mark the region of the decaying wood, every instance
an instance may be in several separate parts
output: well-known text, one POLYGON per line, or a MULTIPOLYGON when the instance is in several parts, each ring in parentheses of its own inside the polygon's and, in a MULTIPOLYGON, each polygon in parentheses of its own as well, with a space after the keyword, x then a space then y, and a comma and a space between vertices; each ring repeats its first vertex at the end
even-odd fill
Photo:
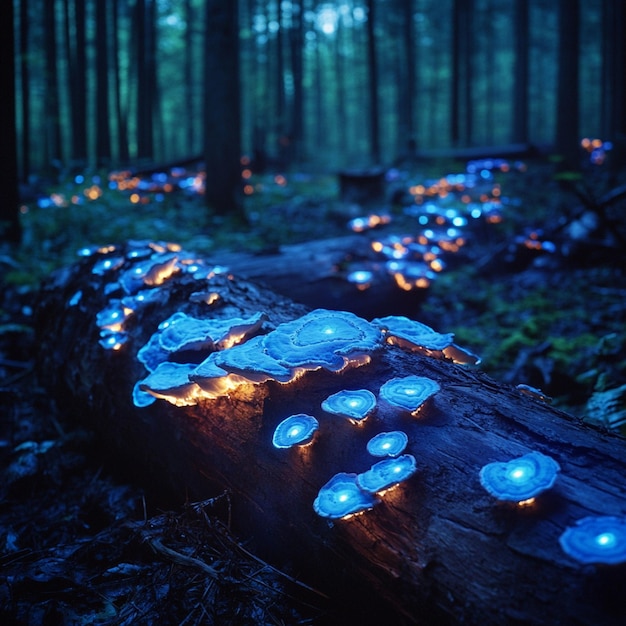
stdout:
POLYGON ((362 234, 281 246, 279 250, 264 254, 256 254, 243 252, 223 253, 210 258, 211 262, 225 266, 235 275, 261 284, 280 294, 288 296, 293 300, 312 308, 325 308, 337 310, 349 310, 359 315, 370 316, 383 316, 391 313, 411 316, 423 298, 423 290, 414 290, 409 292, 398 289, 391 276, 382 270, 376 280, 373 288, 359 291, 346 280, 349 264, 370 258, 372 238, 362 234))
POLYGON ((225 397, 179 408, 160 400, 147 408, 135 408, 131 399, 132 386, 146 374, 135 355, 161 321, 178 309, 197 316, 231 317, 266 310, 273 325, 302 315, 304 308, 252 283, 219 275, 211 279, 210 288, 221 293, 220 301, 210 306, 189 302, 189 295, 200 288, 189 274, 171 279, 162 287, 170 296, 165 304, 144 309, 128 321, 129 341, 118 351, 105 351, 99 344, 94 315, 108 303, 103 289, 114 277, 92 275, 90 259, 53 276, 43 288, 38 312, 42 379, 61 404, 82 415, 100 434, 103 448, 123 457, 147 486, 179 498, 204 498, 230 489, 233 525, 253 553, 325 593, 363 623, 474 624, 624 624, 626 610, 621 591, 626 580, 625 567, 580 566, 562 552, 557 539, 566 527, 584 516, 626 514, 626 445, 621 438, 587 425, 477 371, 387 346, 369 364, 337 374, 314 371, 287 385, 272 383, 244 386, 225 397), (331 523, 317 516, 311 505, 320 487, 338 472, 363 472, 373 463, 364 446, 375 433, 393 429, 405 430, 418 465, 417 475, 382 497, 382 503, 358 517, 331 523), (432 377, 442 388, 415 419, 381 404, 361 428, 323 413, 319 405, 327 396, 343 388, 366 388, 377 394, 384 381, 409 374, 432 377), (563 468, 554 488, 525 509, 499 504, 480 486, 478 473, 484 463, 514 458, 534 449, 554 457, 563 468), (288 415, 302 412, 318 416, 321 425, 318 438, 309 448, 276 450, 271 443, 274 426, 288 415), (389 607, 389 617, 369 609, 375 597, 389 607))

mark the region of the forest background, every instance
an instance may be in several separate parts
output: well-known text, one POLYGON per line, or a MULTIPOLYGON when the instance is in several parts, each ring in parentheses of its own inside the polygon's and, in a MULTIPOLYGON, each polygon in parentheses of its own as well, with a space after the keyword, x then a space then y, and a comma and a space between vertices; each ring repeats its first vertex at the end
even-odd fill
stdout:
POLYGON ((74 173, 178 161, 201 155, 207 164, 207 200, 218 213, 236 212, 242 201, 241 155, 249 155, 259 169, 268 166, 314 171, 388 163, 417 151, 440 151, 459 146, 501 146, 513 144, 554 147, 562 155, 576 155, 581 136, 612 138, 626 131, 624 52, 625 10, 620 0, 352 0, 341 2, 270 0, 17 0, 4 6, 4 53, 14 52, 15 64, 3 69, 3 91, 17 97, 2 99, 6 141, 3 148, 9 191, 16 173, 25 187, 38 180, 57 181, 74 173))

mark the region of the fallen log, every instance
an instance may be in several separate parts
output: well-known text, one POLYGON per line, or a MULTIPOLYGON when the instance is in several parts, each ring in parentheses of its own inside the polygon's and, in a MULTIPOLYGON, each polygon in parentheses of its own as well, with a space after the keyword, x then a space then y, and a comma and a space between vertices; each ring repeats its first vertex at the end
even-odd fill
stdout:
MULTIPOLYGON (((216 273, 201 261, 164 249, 153 257, 152 248, 132 246, 103 250, 52 276, 43 286, 36 316, 41 348, 39 373, 61 406, 82 415, 97 431, 111 459, 126 458, 126 467, 157 494, 173 493, 176 498, 205 498, 228 489, 231 495, 233 527, 256 554, 331 597, 344 623, 489 624, 622 624, 626 616, 620 590, 626 580, 624 565, 582 565, 563 552, 558 541, 565 529, 586 516, 626 515, 626 444, 622 438, 592 427, 543 403, 537 394, 526 394, 442 357, 441 350, 385 344, 381 325, 320 313, 322 322, 301 328, 285 343, 289 321, 308 319, 305 308, 252 283, 216 273), (168 326, 162 323, 176 312, 221 322, 265 312, 267 318, 257 330, 262 354, 293 377, 292 381, 243 382, 238 375, 267 365, 250 364, 229 375, 230 389, 217 391, 196 373, 205 388, 199 396, 175 383, 175 391, 162 392, 183 407, 161 399, 152 402, 135 387, 149 375, 137 352, 168 326), (322 487, 336 474, 364 474, 376 461, 365 447, 374 434, 399 430, 409 438, 406 453, 415 458, 416 472, 393 489, 373 497, 362 514, 332 520, 313 510, 322 487), (535 450, 556 460, 561 470, 553 487, 525 507, 499 501, 484 489, 478 476, 485 463, 510 461, 535 450), (439 387, 415 415, 385 402, 381 388, 392 379, 416 375, 434 381, 439 387), (379 398, 375 412, 358 425, 322 410, 322 401, 343 389, 367 389, 379 398), (319 419, 319 432, 310 446, 285 449, 272 445, 276 427, 287 415, 307 413, 319 419), (322 336, 311 339, 311 329, 324 333, 329 321, 348 328, 351 339, 330 356, 322 336), (305 352, 298 377, 285 365, 294 346, 305 352), (109 322, 117 301, 124 303, 118 325, 109 322), (131 299, 144 294, 143 302, 130 312, 131 299), (334 357, 350 354, 340 372, 334 357)), ((212 344, 184 343, 164 357, 165 339, 160 339, 160 357, 182 365, 213 353, 225 359, 231 349, 223 337, 212 344)))
POLYGON ((244 252, 222 253, 207 260, 225 267, 236 276, 258 283, 311 308, 347 309, 359 315, 369 317, 382 316, 392 313, 409 315, 418 308, 423 299, 423 290, 406 291, 399 289, 391 276, 384 272, 377 278, 373 289, 359 290, 347 280, 348 269, 351 263, 365 260, 370 262, 371 238, 364 234, 344 236, 305 243, 284 245, 278 250, 263 254, 244 252))

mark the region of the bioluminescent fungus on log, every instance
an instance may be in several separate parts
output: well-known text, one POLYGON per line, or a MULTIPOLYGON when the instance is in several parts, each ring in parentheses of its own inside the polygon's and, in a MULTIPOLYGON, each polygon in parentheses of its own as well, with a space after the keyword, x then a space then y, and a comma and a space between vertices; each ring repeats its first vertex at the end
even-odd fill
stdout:
POLYGON ((391 379, 380 388, 379 397, 393 406, 415 415, 426 401, 433 395, 440 390, 439 384, 434 380, 420 376, 412 375, 407 377, 391 379))
POLYGON ((319 427, 319 423, 315 417, 307 414, 295 414, 285 419, 278 424, 273 435, 272 444, 277 448, 290 448, 294 446, 301 446, 310 444, 319 427))
POLYGON ((357 474, 341 472, 335 475, 320 489, 313 505, 315 512, 322 517, 333 519, 347 519, 352 516, 363 512, 375 506, 379 501, 375 496, 362 490, 356 482, 357 474))
POLYGON ((379 494, 393 487, 407 479, 414 474, 417 468, 415 459, 411 454, 407 454, 394 458, 387 458, 376 463, 367 471, 357 475, 356 483, 362 489, 373 494, 379 494))
POLYGON ((357 390, 342 390, 330 396, 322 402, 321 408, 326 412, 346 418, 354 423, 361 424, 372 413, 376 406, 376 398, 374 394, 368 390, 363 389, 357 390))
POLYGON ((626 517, 608 516, 590 516, 578 520, 574 525, 567 528, 560 537, 559 541, 563 551, 575 560, 583 564, 601 564, 614 565, 626 562, 626 517))
POLYGON ((389 431, 387 432, 382 432, 373 437, 367 444, 367 452, 373 456, 380 457, 395 457, 402 453, 406 447, 408 442, 408 437, 403 431, 389 431))

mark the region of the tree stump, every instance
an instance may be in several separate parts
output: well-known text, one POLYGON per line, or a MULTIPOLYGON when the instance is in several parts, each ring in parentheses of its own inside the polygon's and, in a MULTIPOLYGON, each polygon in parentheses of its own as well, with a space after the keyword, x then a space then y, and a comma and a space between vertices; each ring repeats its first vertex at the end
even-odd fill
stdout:
POLYGON ((340 171, 338 175, 340 187, 340 197, 342 201, 360 204, 368 204, 383 201, 385 196, 385 171, 381 168, 372 168, 370 169, 353 169, 340 171))
POLYGON ((268 382, 242 385, 218 397, 179 407, 160 399, 144 408, 133 405, 133 387, 147 373, 136 355, 163 321, 178 310, 202 319, 226 319, 264 311, 268 317, 263 334, 306 313, 306 308, 245 280, 190 269, 194 260, 176 252, 175 272, 158 287, 158 297, 129 316, 124 323, 125 340, 117 350, 103 348, 96 315, 124 293, 117 281, 141 262, 132 260, 134 248, 122 247, 96 254, 52 276, 43 286, 37 316, 41 347, 40 376, 62 406, 79 414, 96 429, 111 459, 126 458, 126 468, 157 493, 200 499, 230 490, 233 527, 259 556, 330 596, 344 610, 344 623, 490 624, 622 624, 626 618, 621 589, 626 581, 625 566, 582 566, 563 553, 558 540, 566 527, 589 515, 624 515, 626 511, 626 444, 622 438, 587 425, 512 387, 499 384, 477 370, 387 344, 372 352, 370 362, 338 372, 321 369, 306 372, 291 383, 268 382), (366 450, 366 443, 379 432, 401 429, 408 437, 407 452, 416 457, 417 473, 380 497, 380 504, 351 519, 327 520, 312 509, 320 488, 337 472, 363 473, 376 461, 366 450), (554 487, 525 508, 496 501, 480 484, 479 471, 485 463, 514 459, 534 449, 550 456, 562 467, 554 487), (321 410, 323 400, 342 389, 368 389, 378 397, 383 383, 413 374, 436 381, 441 388, 414 417, 379 400, 375 413, 359 426, 321 410), (278 422, 295 413, 313 414, 321 426, 312 446, 277 450, 271 440, 278 422))

